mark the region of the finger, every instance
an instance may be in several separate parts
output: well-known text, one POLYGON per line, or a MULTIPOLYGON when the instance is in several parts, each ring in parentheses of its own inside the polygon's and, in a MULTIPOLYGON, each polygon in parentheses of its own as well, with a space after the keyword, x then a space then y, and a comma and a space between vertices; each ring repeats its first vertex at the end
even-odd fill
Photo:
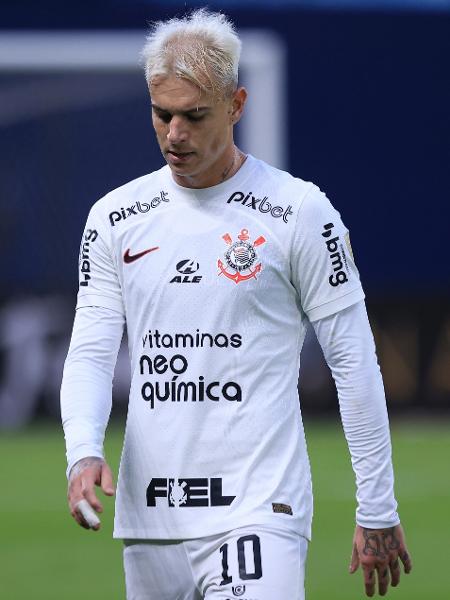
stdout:
POLYGON ((363 566, 364 578, 364 582, 366 594, 367 596, 372 597, 375 592, 375 572, 373 567, 363 566))
POLYGON ((399 584, 400 580, 400 567, 398 558, 396 558, 396 559, 390 562, 389 566, 390 570, 391 582, 392 587, 395 587, 399 584))
POLYGON ((349 567, 349 571, 352 575, 358 569, 360 561, 359 562, 359 557, 356 544, 354 544, 353 547, 350 566, 349 567))
POLYGON ((79 501, 83 499, 83 497, 80 478, 78 478, 69 481, 67 497, 70 511, 73 517, 76 518, 76 505, 79 501))
POLYGON ((110 467, 106 463, 102 465, 101 478, 101 487, 106 496, 110 496, 114 495, 114 489, 113 476, 110 467))
POLYGON ((81 497, 80 501, 75 501, 73 505, 70 510, 72 516, 77 523, 82 527, 86 529, 91 529, 98 530, 100 527, 100 522, 93 510, 85 499, 81 497))
POLYGON ((77 511, 81 516, 84 521, 91 529, 95 530, 99 530, 101 524, 99 519, 92 508, 87 501, 84 499, 77 503, 76 508, 77 511))
POLYGON ((89 526, 79 512, 79 511, 74 508, 70 511, 72 516, 77 523, 82 527, 89 530, 89 526))
POLYGON ((387 564, 383 564, 377 567, 378 581, 378 589, 379 595, 384 596, 387 592, 389 584, 389 570, 387 564))
POLYGON ((81 477, 81 488, 82 498, 86 499, 87 501, 94 510, 101 513, 103 509, 102 505, 95 493, 95 487, 94 478, 91 474, 87 474, 81 477))
POLYGON ((69 480, 68 486, 67 497, 71 509, 74 505, 74 500, 82 498, 81 489, 81 483, 79 479, 74 480, 69 480))
POLYGON ((91 528, 89 524, 84 517, 78 506, 81 501, 86 502, 83 495, 83 484, 82 479, 79 475, 69 480, 67 498, 68 496, 68 501, 70 512, 75 521, 82 527, 86 529, 90 529, 91 528))
POLYGON ((404 571, 407 575, 411 572, 412 568, 412 564, 411 559, 406 549, 403 549, 403 550, 399 552, 399 556, 404 566, 404 571))

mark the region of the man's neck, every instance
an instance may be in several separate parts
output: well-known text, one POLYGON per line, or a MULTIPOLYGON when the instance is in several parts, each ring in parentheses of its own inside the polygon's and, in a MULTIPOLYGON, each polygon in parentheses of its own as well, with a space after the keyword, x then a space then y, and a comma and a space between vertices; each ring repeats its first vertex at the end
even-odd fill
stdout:
POLYGON ((245 161, 247 156, 233 144, 232 152, 227 161, 221 161, 221 165, 213 166, 207 173, 196 176, 179 176, 173 173, 173 177, 176 183, 180 186, 195 189, 201 189, 215 186, 229 179, 236 174, 245 161))

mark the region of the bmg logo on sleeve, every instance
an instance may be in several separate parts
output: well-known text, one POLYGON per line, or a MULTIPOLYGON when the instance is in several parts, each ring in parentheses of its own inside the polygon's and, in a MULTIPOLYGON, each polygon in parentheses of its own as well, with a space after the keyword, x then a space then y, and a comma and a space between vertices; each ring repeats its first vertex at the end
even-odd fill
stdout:
MULTIPOLYGON (((338 245, 338 241, 341 239, 337 236, 330 239, 326 239, 326 245, 333 269, 333 273, 328 280, 331 286, 335 287, 348 281, 347 275, 343 269, 344 265, 347 272, 349 271, 345 253, 342 243, 338 245)), ((334 225, 333 223, 324 224, 324 230, 321 235, 325 238, 330 238, 334 225)))
POLYGON ((85 233, 81 244, 80 251, 79 259, 80 279, 80 286, 88 286, 91 279, 91 265, 90 252, 91 244, 96 240, 98 236, 98 232, 96 230, 88 229, 85 233))

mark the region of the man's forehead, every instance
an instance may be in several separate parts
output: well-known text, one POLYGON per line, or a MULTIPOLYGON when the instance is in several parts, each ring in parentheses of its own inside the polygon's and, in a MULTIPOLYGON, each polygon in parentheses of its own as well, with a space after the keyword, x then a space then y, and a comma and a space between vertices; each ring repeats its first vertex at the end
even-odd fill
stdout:
POLYGON ((188 106, 182 107, 184 108, 170 106, 170 104, 162 106, 155 102, 152 102, 151 104, 153 108, 160 111, 173 113, 175 114, 179 113, 182 114, 186 113, 199 112, 199 113, 204 112, 211 110, 211 106, 204 106, 198 105, 188 106))
POLYGON ((175 111, 190 112, 194 110, 206 109, 210 109, 223 101, 221 97, 213 94, 202 89, 194 83, 186 79, 172 75, 166 76, 157 76, 152 79, 149 88, 152 104, 160 109, 173 112, 175 111))

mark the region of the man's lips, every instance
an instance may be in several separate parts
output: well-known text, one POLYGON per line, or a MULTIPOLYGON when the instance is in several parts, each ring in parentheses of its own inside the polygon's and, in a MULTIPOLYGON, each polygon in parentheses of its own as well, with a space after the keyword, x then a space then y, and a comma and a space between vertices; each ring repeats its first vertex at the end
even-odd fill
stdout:
POLYGON ((192 156, 193 156, 194 152, 177 152, 172 150, 168 150, 166 154, 169 159, 173 162, 183 162, 187 160, 192 156))

